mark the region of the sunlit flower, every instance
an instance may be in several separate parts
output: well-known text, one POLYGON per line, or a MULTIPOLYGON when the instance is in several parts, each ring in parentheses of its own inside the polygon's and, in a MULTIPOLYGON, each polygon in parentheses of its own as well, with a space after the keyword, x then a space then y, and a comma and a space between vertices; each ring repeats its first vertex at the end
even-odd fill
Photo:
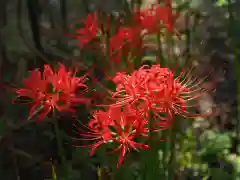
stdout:
POLYGON ((54 111, 55 109, 59 111, 67 111, 74 112, 71 106, 81 103, 88 103, 88 99, 83 97, 83 94, 80 94, 76 91, 80 88, 83 88, 83 93, 87 88, 84 83, 87 79, 84 77, 76 77, 76 71, 74 72, 71 70, 67 71, 62 63, 60 64, 60 68, 54 72, 49 65, 45 65, 43 73, 36 69, 31 72, 29 77, 24 80, 24 88, 16 89, 17 98, 21 98, 25 97, 30 99, 29 103, 33 104, 30 111, 30 117, 31 117, 38 113, 40 119, 44 118, 50 111, 54 111))
POLYGON ((111 93, 114 103, 109 106, 123 106, 129 104, 133 105, 134 104, 137 109, 142 109, 147 115, 150 110, 154 115, 156 119, 161 120, 156 122, 159 126, 159 130, 170 128, 172 124, 172 119, 175 115, 179 115, 190 118, 203 115, 199 114, 195 114, 190 111, 189 108, 198 107, 198 103, 192 104, 190 103, 194 100, 197 100, 206 89, 201 88, 201 84, 205 81, 192 76, 192 71, 189 71, 187 74, 183 72, 178 76, 174 78, 174 72, 167 68, 162 68, 158 65, 153 65, 152 67, 144 66, 139 69, 134 71, 129 75, 125 73, 117 73, 113 80, 116 85, 116 91, 111 93))
POLYGON ((127 106, 123 108, 119 107, 111 107, 105 111, 96 111, 93 113, 93 117, 88 124, 88 128, 92 131, 85 133, 80 133, 78 134, 87 138, 84 140, 96 140, 96 142, 92 145, 89 146, 92 147, 90 155, 94 155, 95 150, 104 144, 107 145, 111 145, 115 147, 111 153, 120 151, 119 159, 117 165, 119 168, 122 163, 127 152, 130 152, 131 149, 137 150, 140 149, 147 149, 148 145, 136 142, 136 138, 143 136, 147 136, 146 135, 147 130, 145 117, 138 112, 134 110, 127 106))
MULTIPOLYGON (((176 33, 174 26, 174 22, 179 13, 175 13, 171 5, 171 0, 164 0, 164 7, 154 3, 150 8, 142 10, 136 10, 133 14, 133 18, 129 20, 132 24, 122 27, 117 26, 114 36, 111 32, 105 33, 106 29, 110 31, 110 19, 107 19, 107 29, 102 24, 100 29, 103 31, 101 39, 105 46, 103 46, 108 59, 112 62, 119 63, 123 60, 129 67, 128 72, 118 72, 112 77, 107 78, 114 83, 116 88, 114 90, 110 90, 100 85, 107 93, 101 99, 102 104, 96 106, 104 109, 93 111, 92 118, 86 126, 88 130, 87 132, 78 131, 79 136, 84 136, 84 140, 91 140, 95 143, 86 146, 91 148, 90 154, 93 155, 97 149, 104 145, 106 149, 114 150, 111 152, 119 152, 119 158, 117 164, 118 168, 121 165, 127 153, 133 150, 148 149, 151 140, 153 132, 157 132, 171 128, 175 116, 181 116, 185 118, 191 118, 199 116, 207 116, 204 114, 196 114, 191 108, 195 108, 199 106, 198 99, 206 89, 202 88, 201 86, 205 79, 199 79, 193 76, 193 71, 183 71, 179 74, 169 68, 164 68, 159 65, 154 65, 150 66, 144 65, 136 70, 134 66, 139 64, 134 61, 142 58, 143 53, 148 46, 144 42, 146 36, 151 35, 163 35, 164 32, 176 33), (110 98, 106 96, 110 94, 110 98)), ((72 76, 75 77, 75 73, 66 71, 63 65, 58 73, 47 70, 49 75, 53 80, 50 80, 57 91, 63 92, 69 101, 69 95, 74 93, 77 86, 86 88, 81 80, 76 79, 72 80, 72 76)), ((87 23, 84 30, 78 32, 86 37, 79 36, 84 45, 90 40, 95 37, 98 30, 97 20, 89 14, 87 23), (84 31, 90 31, 89 34, 84 31)), ((99 96, 97 93, 92 99, 99 96)))

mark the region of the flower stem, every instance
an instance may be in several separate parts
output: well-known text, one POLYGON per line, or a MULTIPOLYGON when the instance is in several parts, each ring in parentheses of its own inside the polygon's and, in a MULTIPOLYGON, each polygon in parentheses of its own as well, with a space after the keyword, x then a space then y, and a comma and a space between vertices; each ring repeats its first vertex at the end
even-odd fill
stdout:
POLYGON ((144 180, 150 180, 157 179, 160 177, 159 160, 158 147, 159 147, 157 142, 156 141, 156 135, 153 131, 153 120, 154 120, 151 112, 150 111, 149 120, 149 143, 148 143, 151 149, 144 152, 146 153, 144 157, 145 161, 144 164, 144 180))
POLYGON ((234 50, 234 63, 236 79, 236 87, 237 111, 237 117, 236 132, 236 136, 237 144, 235 147, 235 151, 236 151, 238 155, 239 153, 237 150, 238 146, 239 148, 240 140, 240 69, 239 58, 239 54, 238 50, 240 46, 239 41, 236 41, 237 38, 238 40, 237 29, 235 26, 236 22, 233 12, 232 5, 232 0, 228 0, 228 7, 229 19, 228 36, 231 38, 233 38, 234 50))
MULTIPOLYGON (((169 142, 171 143, 170 146, 170 155, 168 165, 168 180, 170 180, 174 179, 174 175, 175 161, 176 152, 175 147, 176 149, 176 143, 174 142, 169 142)), ((176 123, 177 122, 173 123, 173 128, 172 128, 170 133, 171 135, 170 134, 171 139, 169 140, 173 141, 176 140, 176 133, 177 135, 176 127, 176 123)))
POLYGON ((59 129, 59 125, 57 120, 53 122, 54 128, 55 133, 56 137, 57 144, 58 154, 60 156, 61 160, 61 164, 65 164, 66 160, 66 158, 64 152, 63 144, 59 129))
POLYGON ((165 62, 162 52, 161 41, 161 37, 160 32, 158 32, 157 37, 157 42, 158 54, 158 58, 160 58, 160 61, 156 62, 161 64, 160 65, 164 67, 165 66, 165 62))
POLYGON ((164 175, 164 178, 162 179, 168 180, 168 174, 169 176, 167 169, 168 171, 168 163, 169 151, 170 147, 168 146, 170 146, 169 141, 169 137, 171 129, 167 129, 169 130, 164 131, 162 135, 162 139, 166 140, 166 141, 163 145, 162 149, 163 149, 162 167, 162 171, 164 175))

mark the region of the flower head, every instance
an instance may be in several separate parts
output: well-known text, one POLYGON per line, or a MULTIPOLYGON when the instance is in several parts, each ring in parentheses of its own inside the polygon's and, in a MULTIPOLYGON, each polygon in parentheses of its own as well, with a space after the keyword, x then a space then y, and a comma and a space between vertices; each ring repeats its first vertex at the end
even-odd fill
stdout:
POLYGON ((131 149, 137 150, 140 149, 147 149, 149 146, 144 139, 149 137, 150 131, 159 131, 168 129, 172 127, 173 117, 176 115, 192 118, 190 117, 202 116, 202 114, 193 114, 188 108, 195 107, 199 104, 190 104, 191 101, 197 99, 205 89, 200 87, 204 80, 200 80, 192 75, 192 70, 187 73, 183 72, 176 76, 174 72, 168 68, 163 68, 158 65, 152 65, 151 67, 147 66, 143 66, 129 74, 125 72, 118 72, 112 79, 116 86, 115 92, 110 91, 112 98, 112 103, 108 105, 104 105, 104 110, 93 111, 93 117, 88 124, 89 131, 85 133, 79 133, 79 135, 87 137, 85 140, 95 140, 96 142, 90 145, 91 149, 91 156, 102 145, 113 147, 113 152, 119 152, 120 154, 117 164, 118 168, 121 165, 125 157, 126 153, 131 151, 131 149), (151 119, 151 127, 150 124, 150 117, 151 119))
POLYGON ((77 30, 77 35, 73 36, 77 39, 80 40, 81 43, 80 48, 81 48, 89 42, 94 38, 96 37, 98 30, 99 26, 97 21, 97 17, 96 13, 92 15, 90 14, 88 15, 86 19, 84 24, 85 24, 84 28, 78 29, 77 30))
POLYGON ((16 89, 16 93, 18 96, 18 98, 25 97, 29 98, 32 105, 30 112, 30 118, 37 112, 39 113, 39 119, 41 119, 45 116, 51 111, 55 109, 59 111, 68 111, 75 112, 70 106, 80 103, 88 103, 88 99, 83 97, 82 98, 82 94, 77 93, 78 88, 82 88, 87 89, 86 85, 84 83, 87 79, 84 77, 76 77, 76 71, 74 72, 71 70, 67 71, 64 65, 60 63, 60 68, 54 72, 49 65, 45 65, 43 73, 40 72, 39 69, 36 69, 31 72, 29 77, 24 80, 24 88, 16 89))
POLYGON ((150 7, 152 8, 147 8, 143 10, 139 10, 135 11, 134 16, 134 20, 133 20, 136 25, 140 25, 141 28, 147 32, 146 34, 160 33, 161 23, 165 29, 166 28, 170 33, 171 31, 172 33, 174 24, 173 23, 176 17, 179 16, 179 13, 173 14, 173 10, 171 4, 167 0, 164 7, 162 7, 158 4, 154 4, 150 7))
POLYGON ((127 152, 128 152, 132 149, 136 150, 141 149, 147 149, 148 145, 137 142, 136 138, 146 135, 147 130, 145 118, 144 116, 127 106, 125 107, 111 107, 103 111, 96 111, 93 113, 93 117, 88 124, 88 128, 92 131, 84 134, 78 133, 88 138, 86 140, 97 140, 93 145, 89 145, 93 148, 92 149, 90 154, 93 155, 95 151, 99 147, 104 144, 106 145, 110 144, 116 147, 112 152, 116 152, 119 151, 120 153, 119 159, 117 164, 118 168, 122 163, 127 152))
POLYGON ((183 72, 178 76, 176 78, 174 72, 167 68, 162 68, 158 65, 153 65, 152 67, 144 66, 139 69, 134 71, 130 74, 118 72, 112 81, 116 84, 116 91, 112 93, 113 104, 109 105, 114 107, 117 106, 124 106, 130 104, 139 110, 144 111, 146 115, 151 111, 158 120, 159 130, 165 129, 171 127, 172 118, 176 115, 181 115, 185 117, 192 117, 201 116, 201 114, 195 115, 188 109, 192 107, 198 107, 198 104, 190 104, 193 100, 197 100, 206 89, 201 88, 201 84, 203 83, 203 80, 199 80, 191 75, 192 71, 187 74, 183 72))
MULTIPOLYGON (((125 57, 128 57, 129 51, 129 49, 136 51, 138 50, 139 51, 138 47, 140 47, 142 42, 141 33, 141 29, 139 28, 131 28, 124 27, 120 28, 117 34, 110 39, 110 60, 117 63, 120 63, 124 54, 125 57)), ((140 49, 141 51, 141 48, 140 49)))

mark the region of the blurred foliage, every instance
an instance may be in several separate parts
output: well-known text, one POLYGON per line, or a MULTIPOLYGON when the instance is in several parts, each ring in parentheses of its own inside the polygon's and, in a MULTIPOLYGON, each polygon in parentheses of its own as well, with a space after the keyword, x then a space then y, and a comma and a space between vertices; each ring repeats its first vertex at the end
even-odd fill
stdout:
MULTIPOLYGON (((45 63, 55 65, 59 60, 67 65, 78 64, 84 70, 94 64, 98 64, 95 73, 101 79, 103 64, 97 53, 93 54, 91 48, 85 48, 80 52, 77 42, 69 37, 75 26, 80 27, 87 14, 98 9, 105 12, 112 13, 120 12, 128 14, 131 9, 131 4, 124 0, 109 1, 95 0, 72 0, 68 1, 64 0, 9 0, 1 0, 0 6, 0 82, 4 85, 14 84, 16 86, 20 84, 28 71, 37 67, 42 68, 45 63)), ((52 130, 53 119, 49 118, 46 122, 36 123, 27 120, 27 107, 17 104, 13 105, 9 103, 13 99, 12 94, 3 88, 0 92, 0 180, 16 180, 25 179, 44 180, 48 179, 59 180, 76 180, 80 179, 103 180, 110 180, 111 174, 106 166, 99 168, 99 162, 105 162, 106 158, 100 154, 90 158, 88 149, 82 148, 72 148, 69 136, 73 137, 71 117, 64 114, 57 118, 60 124, 60 128, 64 143, 64 148, 67 159, 66 164, 61 164, 56 147, 56 138, 52 130)), ((227 120, 222 120, 225 116, 221 114, 213 120, 205 119, 210 125, 206 129, 201 123, 197 128, 193 125, 197 120, 192 123, 181 122, 186 129, 179 132, 181 136, 177 138, 176 147, 177 153, 176 157, 177 167, 174 172, 174 179, 202 179, 225 180, 232 179, 236 180, 240 179, 240 159, 236 125, 239 120, 234 112, 236 92, 228 93, 228 89, 223 92, 219 90, 224 85, 219 81, 216 94, 211 94, 221 108, 225 102, 219 99, 226 97, 232 112, 227 112, 227 120)), ((224 76, 226 82, 231 83, 226 85, 231 90, 236 89, 229 73, 233 71, 233 66, 228 66, 232 61, 234 40, 240 40, 226 34, 229 30, 229 7, 231 5, 234 16, 238 17, 237 12, 240 6, 239 2, 230 3, 226 0, 211 1, 207 0, 193 0, 189 2, 175 0, 174 4, 180 8, 184 15, 177 23, 179 31, 183 33, 183 40, 175 42, 179 58, 179 63, 185 64, 187 60, 191 64, 198 64, 199 76, 203 76, 206 71, 214 70, 214 77, 224 76), (222 76, 220 69, 224 71, 222 76)), ((136 158, 142 158, 137 155, 129 158, 133 163, 129 167, 125 166, 122 171, 116 172, 116 178, 121 179, 136 179, 140 175, 136 158), (131 178, 128 173, 123 174, 124 171, 131 171, 131 178)), ((81 108, 77 118, 86 123, 88 115, 85 109, 81 108)), ((148 62, 157 59, 149 52, 142 60, 148 62)), ((156 38, 149 38, 149 43, 156 44, 156 38)), ((233 28, 239 29, 239 22, 233 28)), ((165 152, 159 152, 160 157, 165 152)))

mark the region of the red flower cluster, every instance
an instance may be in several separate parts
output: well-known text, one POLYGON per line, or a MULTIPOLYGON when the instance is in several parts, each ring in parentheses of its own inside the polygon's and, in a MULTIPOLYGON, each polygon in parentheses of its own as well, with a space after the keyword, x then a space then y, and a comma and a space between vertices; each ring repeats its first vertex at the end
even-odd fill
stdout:
MULTIPOLYGON (((173 117, 177 115, 190 118, 203 115, 191 113, 189 108, 198 106, 198 104, 189 104, 190 101, 195 100, 206 90, 200 86, 203 81, 192 76, 192 72, 186 73, 182 72, 176 78, 173 71, 167 68, 163 68, 157 65, 150 66, 143 66, 137 70, 131 69, 133 73, 118 72, 111 80, 116 84, 116 91, 110 91, 113 104, 107 105, 102 105, 104 110, 97 110, 93 112, 93 116, 87 126, 90 131, 79 135, 85 136, 87 140, 96 140, 95 144, 92 145, 91 156, 102 144, 110 145, 114 152, 119 150, 120 156, 117 164, 118 168, 122 163, 127 152, 131 150, 146 149, 150 148, 146 141, 149 136, 149 132, 154 132, 168 129, 172 127, 173 117)), ((49 65, 45 65, 43 73, 38 69, 33 70, 28 78, 24 80, 24 88, 16 89, 15 91, 19 98, 24 97, 30 98, 31 107, 30 114, 31 117, 38 113, 40 120, 53 110, 74 112, 73 106, 82 103, 90 103, 89 99, 84 97, 78 92, 79 88, 84 92, 89 88, 84 83, 87 81, 86 76, 76 77, 77 70, 67 70, 63 64, 60 64, 59 70, 52 70, 49 65)), ((119 63, 124 56, 127 61, 129 55, 141 58, 142 51, 144 50, 144 41, 146 36, 154 34, 158 35, 162 33, 162 28, 167 29, 168 32, 174 32, 173 22, 179 14, 173 14, 170 0, 165 0, 165 7, 155 4, 150 8, 143 10, 138 10, 134 12, 131 25, 127 27, 117 27, 114 35, 109 39, 109 45, 106 41, 106 37, 102 38, 109 47, 107 51, 111 61, 119 63)), ((110 20, 108 17, 105 29, 100 25, 96 13, 87 17, 84 28, 78 29, 75 38, 81 41, 80 49, 98 35, 98 31, 103 36, 110 28, 110 20)), ((97 93, 95 98, 101 99, 101 94, 97 93)))
MULTIPOLYGON (((150 131, 149 126, 149 115, 151 111, 154 127, 151 127, 151 131, 159 131, 171 128, 174 115, 181 115, 185 117, 195 117, 187 108, 198 106, 196 105, 189 105, 188 101, 195 100, 205 90, 200 88, 201 81, 197 83, 197 79, 191 76, 191 72, 187 74, 181 73, 178 77, 174 77, 174 73, 169 68, 162 68, 156 64, 151 67, 144 66, 135 71, 131 66, 132 73, 128 74, 123 72, 118 72, 112 80, 116 85, 116 91, 111 93, 113 104, 109 105, 103 105, 105 109, 93 112, 93 118, 89 121, 88 128, 92 131, 83 134, 79 133, 81 135, 88 136, 87 140, 97 140, 96 144, 90 145, 92 148, 91 155, 93 155, 96 149, 103 144, 110 145, 117 145, 113 151, 120 151, 120 157, 118 161, 118 168, 123 161, 125 154, 132 149, 147 149, 148 145, 139 141, 143 137, 147 138, 150 131)), ((109 40, 109 57, 110 61, 120 63, 123 57, 128 60, 129 55, 141 57, 144 47, 145 36, 164 33, 161 28, 165 29, 169 32, 177 33, 174 28, 174 20, 179 16, 179 12, 174 14, 169 0, 165 0, 165 7, 155 4, 150 8, 142 10, 138 10, 134 12, 131 20, 132 24, 128 26, 118 27, 116 29, 115 35, 111 36, 109 40)), ((77 38, 85 44, 97 35, 98 29, 101 25, 98 24, 96 14, 93 18, 90 14, 85 22, 86 28, 79 30, 80 34, 86 36, 77 38)))
POLYGON ((81 77, 76 77, 77 70, 73 71, 71 70, 67 71, 63 64, 60 64, 58 71, 53 71, 49 65, 45 65, 43 73, 41 73, 39 69, 36 69, 31 72, 29 77, 24 80, 24 88, 16 89, 17 98, 25 97, 31 99, 30 103, 32 104, 30 112, 30 118, 38 112, 39 114, 39 119, 41 119, 47 115, 51 110, 66 111, 74 112, 74 109, 71 108, 71 106, 81 103, 89 103, 88 99, 83 97, 76 91, 80 88, 83 88, 83 92, 87 90, 87 86, 83 83, 87 80, 85 76, 81 77))
POLYGON ((110 144, 117 145, 113 152, 120 151, 120 157, 117 164, 118 168, 122 164, 125 154, 132 149, 147 149, 149 145, 136 142, 136 138, 147 135, 147 131, 145 119, 141 112, 135 111, 128 106, 120 107, 111 107, 106 111, 95 111, 93 114, 93 118, 88 124, 88 126, 91 131, 84 134, 78 134, 88 137, 86 140, 99 140, 93 145, 91 145, 92 149, 90 154, 93 155, 96 149, 103 144, 110 144))
MULTIPOLYGON (((138 10, 134 12, 132 22, 132 26, 128 27, 123 27, 117 28, 116 34, 110 38, 109 43, 109 58, 111 62, 119 63, 123 55, 128 58, 129 50, 136 55, 141 54, 144 48, 142 43, 145 37, 148 35, 160 33, 161 28, 166 28, 170 32, 174 32, 174 25, 173 23, 175 18, 179 16, 179 12, 173 15, 171 5, 170 8, 168 4, 169 3, 165 2, 165 7, 161 7, 159 4, 155 4, 150 8, 142 10, 138 10)), ((77 30, 76 40, 77 39, 81 41, 80 49, 82 47, 90 41, 96 36, 98 31, 100 31, 100 26, 96 14, 92 15, 88 15, 88 16, 85 22, 85 27, 81 29, 77 30)), ((104 32, 100 33, 104 35, 104 32)))
POLYGON ((144 9, 143 11, 136 11, 134 15, 134 21, 136 25, 140 25, 141 29, 145 30, 146 32, 146 34, 152 34, 159 33, 160 29, 161 31, 161 26, 165 28, 170 32, 173 32, 173 20, 179 16, 179 15, 178 11, 177 13, 173 15, 172 13, 172 9, 171 5, 170 8, 167 3, 165 3, 165 7, 162 7, 158 4, 153 4, 151 8, 144 9))
POLYGON ((80 29, 77 30, 77 35, 73 36, 77 39, 81 41, 81 43, 80 48, 81 48, 94 38, 96 37, 98 30, 99 27, 97 17, 95 13, 93 16, 90 14, 89 14, 86 19, 84 24, 84 28, 80 29))
POLYGON ((189 105, 189 101, 197 99, 205 89, 200 88, 201 81, 197 82, 197 79, 191 76, 191 71, 187 74, 182 73, 177 77, 175 79, 173 72, 167 68, 162 68, 158 65, 153 65, 152 67, 144 66, 137 70, 133 71, 130 75, 121 72, 117 73, 113 79, 113 81, 116 85, 116 91, 111 93, 112 94, 113 104, 107 106, 104 105, 106 111, 95 111, 93 114, 93 119, 89 122, 88 127, 92 131, 82 135, 89 137, 88 140, 99 140, 92 147, 91 155, 101 144, 111 144, 115 141, 118 145, 114 151, 120 150, 120 157, 118 163, 118 167, 120 166, 127 151, 130 151, 130 148, 137 150, 138 149, 147 149, 149 145, 136 142, 143 137, 148 137, 149 129, 149 118, 150 111, 153 115, 153 131, 159 131, 171 128, 174 115, 180 115, 186 117, 196 117, 188 111, 188 108, 198 106, 196 105, 189 105))
POLYGON ((193 105, 189 106, 187 102, 197 99, 202 93, 205 89, 200 86, 203 81, 199 81, 191 75, 191 71, 186 75, 183 71, 176 79, 173 72, 167 68, 162 68, 158 65, 154 65, 150 68, 147 66, 142 66, 139 70, 135 70, 130 76, 125 73, 117 73, 113 80, 117 86, 116 92, 112 94, 112 98, 116 100, 115 106, 116 105, 134 104, 138 109, 143 109, 147 115, 149 110, 161 120, 168 121, 170 122, 164 122, 164 129, 167 127, 171 127, 171 120, 175 114, 181 115, 185 117, 195 117, 190 111, 186 110, 191 107, 195 107, 198 105, 193 105), (160 113, 168 114, 166 119, 158 115, 160 113))

